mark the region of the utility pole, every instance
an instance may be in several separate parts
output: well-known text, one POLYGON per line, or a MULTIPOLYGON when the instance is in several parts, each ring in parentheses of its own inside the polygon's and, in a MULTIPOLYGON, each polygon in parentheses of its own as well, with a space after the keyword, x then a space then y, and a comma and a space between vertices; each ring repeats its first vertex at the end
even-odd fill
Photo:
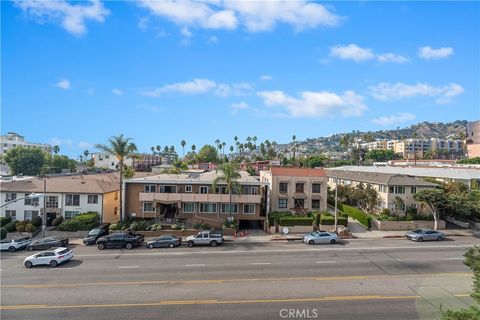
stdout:
POLYGON ((334 225, 335 233, 337 233, 337 224, 338 206, 338 173, 335 178, 335 209, 334 213, 335 213, 334 217, 335 217, 334 221, 334 225))
POLYGON ((42 223, 42 238, 45 238, 46 226, 46 179, 47 178, 43 177, 44 190, 43 191, 44 194, 43 199, 43 206, 42 223))

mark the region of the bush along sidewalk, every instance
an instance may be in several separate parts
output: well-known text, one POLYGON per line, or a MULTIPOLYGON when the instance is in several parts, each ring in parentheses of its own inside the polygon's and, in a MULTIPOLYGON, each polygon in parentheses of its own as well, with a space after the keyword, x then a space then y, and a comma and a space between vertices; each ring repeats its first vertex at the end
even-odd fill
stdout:
POLYGON ((88 230, 92 229, 96 227, 100 224, 100 220, 99 215, 95 212, 87 212, 85 213, 79 214, 68 220, 62 222, 57 226, 57 230, 62 231, 81 231, 88 230))

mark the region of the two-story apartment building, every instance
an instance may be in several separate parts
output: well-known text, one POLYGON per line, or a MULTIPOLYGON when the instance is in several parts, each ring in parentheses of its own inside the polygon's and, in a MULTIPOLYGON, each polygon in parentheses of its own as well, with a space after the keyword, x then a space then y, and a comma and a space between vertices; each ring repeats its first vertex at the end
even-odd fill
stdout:
POLYGON ((0 183, 1 193, 0 191, 1 204, 11 203, 1 208, 0 216, 6 216, 19 221, 24 220, 30 220, 35 216, 43 216, 44 209, 46 214, 46 224, 50 225, 53 219, 58 216, 62 216, 67 219, 84 212, 97 212, 100 216, 103 222, 111 222, 119 219, 118 211, 119 203, 119 184, 118 179, 114 179, 110 176, 98 175, 92 175, 90 176, 85 176, 33 178, 17 181, 5 181, 0 183), (32 193, 46 195, 44 200, 44 196, 33 198, 24 198, 32 193))
POLYGON ((265 185, 243 171, 239 172, 241 176, 237 181, 239 188, 231 197, 232 205, 230 210, 230 197, 225 183, 219 183, 215 189, 212 184, 216 177, 222 174, 221 171, 205 171, 203 172, 188 172, 177 174, 161 174, 125 180, 124 196, 124 212, 128 217, 149 218, 181 219, 193 223, 202 222, 214 227, 220 227, 230 215, 238 219, 240 226, 249 222, 255 223, 258 227, 262 226, 265 219, 264 203, 267 192, 265 185))
POLYGON ((269 171, 260 171, 260 181, 268 184, 270 190, 267 201, 268 205, 267 212, 280 212, 289 211, 299 213, 305 213, 311 211, 323 211, 327 209, 327 179, 325 171, 322 169, 298 168, 280 167, 271 167, 269 171))

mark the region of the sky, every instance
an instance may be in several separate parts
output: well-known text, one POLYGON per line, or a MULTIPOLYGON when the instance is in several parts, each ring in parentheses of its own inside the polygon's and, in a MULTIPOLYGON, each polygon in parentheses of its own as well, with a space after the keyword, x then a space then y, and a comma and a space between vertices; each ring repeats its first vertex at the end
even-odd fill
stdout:
POLYGON ((1 134, 12 131, 25 136, 28 141, 58 144, 62 153, 75 157, 87 150, 94 152, 96 143, 105 143, 109 137, 120 134, 131 137, 141 151, 148 152, 151 146, 173 145, 181 151, 180 140, 187 140, 187 151, 193 143, 198 147, 218 139, 232 146, 236 135, 243 141, 248 135, 283 143, 289 142, 294 133, 299 140, 344 132, 393 129, 424 121, 480 120, 480 2, 326 2, 292 1, 239 2, 216 0, 200 2, 190 1, 23 1, 1 1, 1 134))

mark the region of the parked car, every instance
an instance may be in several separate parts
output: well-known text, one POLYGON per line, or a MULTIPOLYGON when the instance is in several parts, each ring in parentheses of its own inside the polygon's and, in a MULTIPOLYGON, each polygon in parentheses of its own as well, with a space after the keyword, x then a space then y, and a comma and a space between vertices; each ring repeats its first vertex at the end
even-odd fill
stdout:
POLYGON ((338 236, 334 233, 327 232, 323 232, 313 233, 313 232, 309 235, 305 236, 303 242, 310 245, 326 243, 334 244, 338 242, 339 240, 338 236))
POLYGON ((33 241, 27 246, 27 250, 31 251, 36 250, 42 250, 49 249, 55 247, 63 247, 67 246, 69 242, 68 238, 62 237, 48 237, 33 241))
POLYGON ((31 242, 31 239, 27 237, 23 237, 25 238, 9 239, 5 239, 0 241, 0 250, 3 251, 7 250, 10 252, 14 252, 18 250, 26 248, 31 242))
POLYGON ((62 247, 56 249, 47 251, 43 251, 29 256, 24 259, 24 267, 29 268, 36 265, 49 265, 54 268, 60 264, 68 261, 73 258, 73 251, 68 248, 62 247))
POLYGON ((305 238, 315 236, 320 233, 327 232, 325 231, 319 230, 317 231, 313 231, 304 235, 303 237, 303 241, 305 241, 305 238))
POLYGON ((140 234, 131 232, 119 232, 117 233, 113 233, 109 235, 99 238, 96 243, 99 250, 102 250, 106 248, 121 248, 125 247, 127 249, 131 249, 142 244, 144 240, 144 236, 140 234))
POLYGON ((430 241, 434 240, 436 241, 440 241, 445 239, 445 235, 443 232, 427 229, 417 229, 408 232, 404 235, 407 239, 419 242, 426 241, 430 241))
POLYGON ((187 243, 188 247, 192 247, 196 245, 209 245, 213 247, 215 247, 219 244, 223 243, 224 242, 223 233, 220 231, 213 230, 215 231, 202 231, 197 234, 198 235, 193 235, 186 238, 187 243))
POLYGON ((151 240, 146 243, 146 247, 151 249, 153 248, 164 247, 168 247, 172 248, 178 246, 180 246, 182 241, 181 237, 177 237, 172 235, 163 235, 159 237, 151 240))
POLYGON ((97 228, 91 230, 83 240, 84 245, 94 245, 98 239, 109 234, 109 228, 110 224, 103 224, 101 227, 97 228))

